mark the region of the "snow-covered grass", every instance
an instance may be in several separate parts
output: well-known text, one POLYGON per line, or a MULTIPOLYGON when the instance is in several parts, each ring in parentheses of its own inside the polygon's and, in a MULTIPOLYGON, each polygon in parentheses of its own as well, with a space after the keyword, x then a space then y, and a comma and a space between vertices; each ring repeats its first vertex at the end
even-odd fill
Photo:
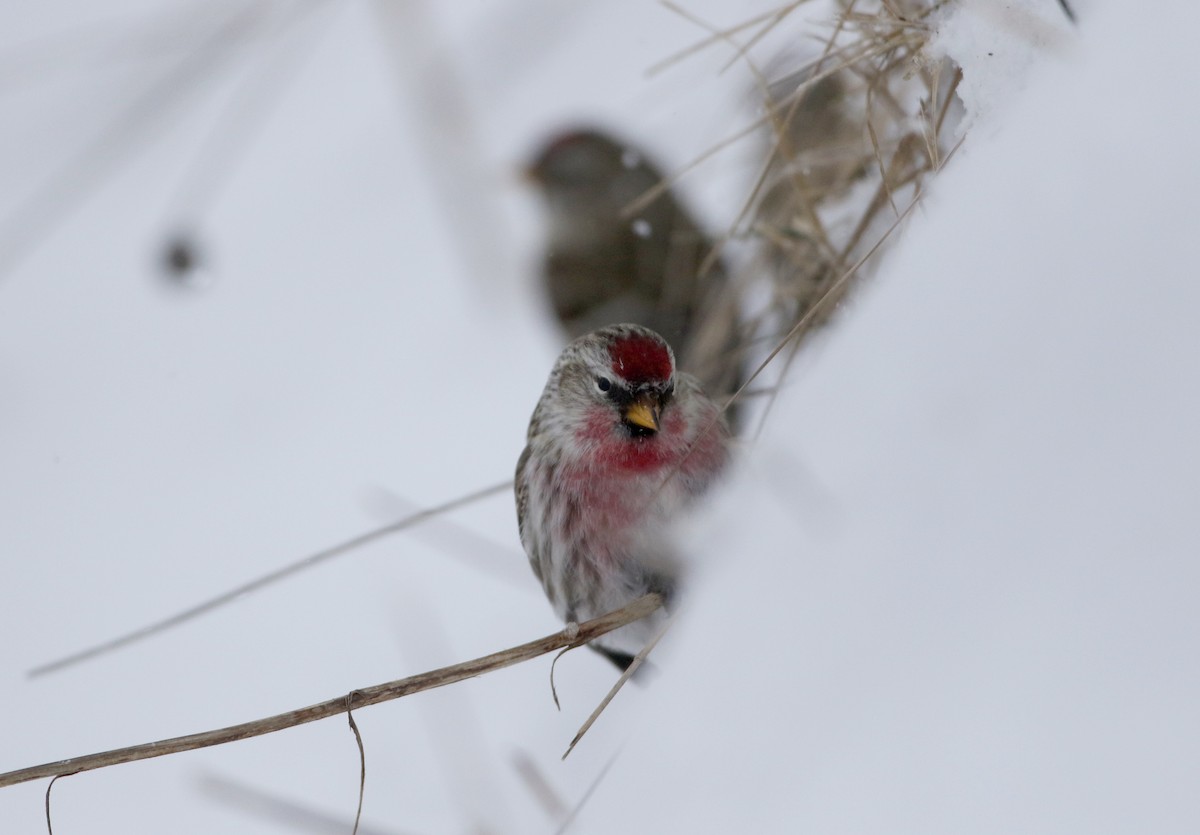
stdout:
MULTIPOLYGON (((1016 24, 1052 2, 1025 0, 1000 21, 941 43, 979 83, 973 132, 871 284, 804 355, 738 477, 694 534, 704 566, 682 621, 656 653, 663 672, 648 688, 628 687, 565 764, 558 756, 611 681, 611 670, 584 652, 558 662, 559 714, 550 700, 547 660, 358 713, 368 764, 365 820, 376 832, 555 831, 512 763, 520 751, 571 806, 617 755, 571 832, 1184 832, 1196 830, 1198 581, 1195 528, 1199 346, 1188 232, 1200 217, 1200 176, 1190 143, 1200 112, 1186 88, 1199 12, 1180 2, 1151 12, 1090 4, 1070 48, 1030 48, 1016 24)), ((558 628, 524 565, 507 496, 453 517, 488 540, 486 572, 441 545, 462 531, 384 542, 124 652, 30 683, 24 669, 152 619, 379 522, 380 488, 428 505, 509 477, 555 344, 521 268, 536 237, 531 211, 507 179, 525 144, 555 117, 584 112, 615 119, 679 166, 724 135, 747 79, 715 75, 725 56, 701 56, 647 83, 639 72, 699 34, 662 7, 593 2, 571 17, 545 2, 431 12, 463 84, 495 209, 506 221, 496 275, 473 275, 428 170, 438 124, 412 115, 431 102, 398 88, 375 9, 331 6, 313 18, 324 31, 210 217, 214 280, 196 293, 156 285, 148 252, 179 174, 216 109, 216 92, 164 130, 0 282, 2 554, 0 770, 250 719, 500 648, 558 628)), ((227 779, 349 823, 357 795, 357 749, 344 722, 331 721, 230 746, 71 777, 53 788, 56 832, 348 832, 264 818, 205 788, 227 779)), ((5 210, 92 124, 62 104, 123 96, 112 75, 9 98, 16 115, 5 210)), ((40 830, 44 785, 0 790, 0 832, 40 830)), ((705 214, 720 222, 729 183, 693 188, 705 214)), ((106 72, 145 73, 162 55, 106 72)))

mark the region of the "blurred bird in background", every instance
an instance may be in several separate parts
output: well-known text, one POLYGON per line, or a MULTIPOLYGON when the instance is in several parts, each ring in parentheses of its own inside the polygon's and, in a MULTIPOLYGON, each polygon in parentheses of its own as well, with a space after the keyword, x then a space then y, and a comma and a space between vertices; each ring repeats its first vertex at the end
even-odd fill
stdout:
MULTIPOLYGON (((663 183, 661 171, 638 149, 598 129, 576 128, 556 133, 540 145, 525 172, 540 192, 548 223, 542 271, 543 289, 568 340, 613 323, 633 322, 662 334, 678 358, 679 368, 697 377, 708 395, 722 405, 741 385, 745 355, 740 325, 740 305, 722 260, 714 253, 713 244, 670 188, 649 194, 663 183)), ((731 425, 736 425, 735 406, 725 414, 731 425)))
MULTIPOLYGON (((784 330, 795 324, 828 294, 837 289, 833 285, 850 264, 844 231, 831 228, 845 212, 837 212, 837 205, 863 177, 875 157, 865 128, 865 96, 855 76, 845 69, 825 76, 808 67, 785 74, 768 85, 766 105, 770 128, 761 196, 755 211, 755 228, 761 240, 766 269, 771 275, 774 310, 783 312, 784 330)), ((829 298, 809 323, 810 329, 828 320, 843 292, 836 292, 836 298, 829 298)))
MULTIPOLYGON (((962 74, 947 63, 933 63, 918 70, 894 70, 917 53, 904 51, 880 65, 868 53, 827 55, 806 59, 792 52, 779 55, 763 95, 764 116, 769 126, 751 236, 760 242, 760 259, 770 292, 769 317, 753 325, 761 333, 792 333, 794 351, 803 347, 811 333, 834 317, 842 301, 871 275, 886 255, 886 242, 913 204, 926 176, 936 173, 952 152, 953 128, 962 113, 954 92, 962 74)), ((871 39, 886 36, 873 30, 864 33, 871 39)), ((854 3, 840 0, 847 14, 854 3)))

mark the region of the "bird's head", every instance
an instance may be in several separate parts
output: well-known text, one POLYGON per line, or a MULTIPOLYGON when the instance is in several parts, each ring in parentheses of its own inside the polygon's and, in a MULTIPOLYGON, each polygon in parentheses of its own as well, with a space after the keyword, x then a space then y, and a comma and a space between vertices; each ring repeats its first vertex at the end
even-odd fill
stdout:
POLYGON ((589 128, 576 128, 558 133, 542 144, 525 168, 525 178, 536 187, 547 211, 551 239, 557 246, 569 248, 611 244, 611 238, 619 237, 632 244, 657 235, 665 241, 671 226, 661 215, 675 207, 670 193, 658 194, 651 202, 635 212, 630 208, 662 182, 661 172, 639 151, 603 131, 589 128))
POLYGON ((524 171, 529 179, 544 190, 599 190, 623 173, 642 164, 641 156, 601 130, 579 128, 561 132, 552 136, 541 145, 524 171))
POLYGON ((650 329, 634 324, 620 324, 606 327, 579 338, 565 349, 552 375, 552 382, 556 382, 555 398, 578 432, 595 436, 596 440, 616 436, 631 439, 647 439, 655 436, 663 429, 663 413, 671 404, 675 391, 675 369, 673 353, 663 338, 650 329))

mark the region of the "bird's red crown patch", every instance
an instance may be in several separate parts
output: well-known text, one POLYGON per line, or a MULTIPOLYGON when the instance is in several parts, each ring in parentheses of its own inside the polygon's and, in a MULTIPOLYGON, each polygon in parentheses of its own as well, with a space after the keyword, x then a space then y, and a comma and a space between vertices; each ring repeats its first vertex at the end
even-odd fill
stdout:
POLYGON ((654 338, 637 335, 632 335, 617 339, 609 345, 609 351, 613 371, 631 383, 665 382, 670 378, 672 371, 672 363, 669 352, 665 344, 654 338))

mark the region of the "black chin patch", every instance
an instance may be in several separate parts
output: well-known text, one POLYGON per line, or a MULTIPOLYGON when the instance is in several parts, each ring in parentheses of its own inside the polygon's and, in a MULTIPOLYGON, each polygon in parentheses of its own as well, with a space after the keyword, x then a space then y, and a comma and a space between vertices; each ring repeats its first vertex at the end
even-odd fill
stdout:
POLYGON ((632 423, 628 421, 623 421, 623 425, 629 433, 631 437, 638 438, 643 438, 652 436, 657 434, 657 430, 647 427, 632 423))

